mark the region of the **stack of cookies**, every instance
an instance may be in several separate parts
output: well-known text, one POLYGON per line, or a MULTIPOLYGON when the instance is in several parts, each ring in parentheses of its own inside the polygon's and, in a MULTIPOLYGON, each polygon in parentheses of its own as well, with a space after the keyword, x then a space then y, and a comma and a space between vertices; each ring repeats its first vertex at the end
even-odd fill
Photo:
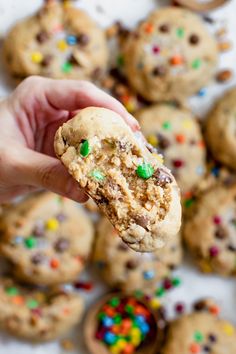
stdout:
POLYGON ((88 263, 92 265, 100 283, 110 291, 116 291, 98 302, 88 313, 84 326, 86 343, 91 354, 174 354, 203 353, 236 354, 236 330, 232 324, 219 318, 219 308, 209 300, 199 300, 189 314, 183 314, 183 304, 176 304, 177 319, 171 321, 161 301, 166 293, 180 285, 180 279, 173 271, 182 264, 184 251, 189 254, 202 272, 228 276, 236 274, 236 145, 235 141, 236 89, 232 89, 216 102, 204 120, 199 120, 189 107, 189 98, 194 95, 203 95, 206 86, 212 82, 217 72, 220 47, 216 37, 210 34, 202 18, 186 9, 172 6, 155 10, 134 29, 128 31, 117 23, 105 32, 86 14, 67 1, 50 0, 36 14, 15 25, 6 36, 3 53, 9 73, 19 81, 31 75, 38 75, 58 79, 85 79, 94 82, 120 100, 139 122, 143 134, 131 130, 119 115, 107 109, 91 107, 85 108, 58 129, 55 136, 55 154, 92 199, 83 207, 49 192, 36 193, 2 210, 0 221, 0 254, 6 265, 6 271, 2 274, 0 284, 0 327, 17 337, 37 342, 57 339, 80 321, 84 308, 83 299, 78 291, 80 275, 88 263), (109 40, 116 38, 119 52, 116 66, 109 65, 109 40), (97 234, 94 240, 94 226, 97 234))

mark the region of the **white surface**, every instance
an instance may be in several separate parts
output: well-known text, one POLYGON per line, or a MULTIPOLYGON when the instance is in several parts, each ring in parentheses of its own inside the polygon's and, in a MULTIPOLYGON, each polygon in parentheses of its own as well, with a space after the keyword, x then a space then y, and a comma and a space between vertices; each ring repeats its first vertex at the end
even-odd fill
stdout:
MULTIPOLYGON (((174 302, 180 301, 184 301, 190 309, 190 304, 195 300, 201 297, 211 296, 216 299, 222 308, 222 315, 231 320, 236 324, 236 285, 234 279, 225 279, 215 276, 200 275, 191 265, 184 264, 176 273, 182 278, 183 285, 169 294, 164 301, 172 311, 174 302)), ((157 1, 151 0, 80 0, 77 5, 87 10, 102 26, 107 26, 115 20, 120 20, 128 26, 132 27, 151 10, 157 6, 157 1), (98 11, 98 7, 102 8, 104 11, 98 11)), ((42 2, 41 0, 0 0, 0 35, 4 35, 5 31, 16 21, 32 13, 39 7, 42 2)), ((223 68, 229 68, 234 69, 236 62, 236 35, 235 22, 236 0, 232 0, 228 5, 218 10, 211 14, 212 18, 217 19, 216 25, 210 26, 214 31, 222 22, 227 25, 229 32, 227 37, 231 39, 234 44, 233 50, 221 55, 220 66, 223 68)), ((59 345, 56 343, 32 346, 12 339, 4 335, 0 334, 0 354, 31 354, 32 350, 36 354, 62 354, 63 352, 59 345)), ((207 93, 204 98, 194 97, 190 100, 191 106, 199 117, 204 115, 207 110, 217 96, 221 95, 226 88, 236 83, 235 77, 228 85, 220 85, 215 83, 206 89, 207 93)), ((11 91, 4 69, 0 66, 0 97, 6 96, 11 91)), ((82 332, 78 329, 78 348, 74 353, 81 354, 87 354, 82 343, 82 332)), ((98 285, 95 292, 89 296, 85 293, 86 299, 93 298, 102 291, 101 287, 98 285)), ((159 5, 167 4, 168 0, 158 1, 159 5)))

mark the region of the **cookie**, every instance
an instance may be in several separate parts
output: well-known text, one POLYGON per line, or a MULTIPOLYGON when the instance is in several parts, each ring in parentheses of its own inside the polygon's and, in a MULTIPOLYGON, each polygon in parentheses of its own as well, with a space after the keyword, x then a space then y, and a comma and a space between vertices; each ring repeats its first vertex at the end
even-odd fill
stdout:
POLYGON ((108 52, 105 36, 103 32, 87 14, 67 3, 63 5, 56 1, 47 3, 34 15, 16 24, 10 31, 5 39, 4 48, 4 55, 6 63, 13 76, 20 78, 24 78, 30 75, 37 75, 61 79, 90 79, 95 80, 102 76, 107 66, 108 52))
POLYGON ((236 331, 233 325, 227 321, 220 319, 213 314, 202 312, 195 312, 188 315, 185 315, 170 324, 167 335, 166 342, 160 354, 171 354, 175 353, 188 354, 198 353, 199 354, 203 353, 222 354, 235 354, 236 350, 236 331))
POLYGON ((206 133, 206 140, 211 151, 215 159, 225 165, 234 170, 236 170, 236 153, 235 130, 236 102, 236 88, 234 88, 229 91, 216 103, 211 112, 210 112, 206 121, 205 131, 206 133))
POLYGON ((114 226, 123 240, 134 250, 144 252, 152 251, 163 246, 169 237, 175 236, 179 229, 181 221, 181 208, 178 188, 174 179, 170 172, 159 160, 159 156, 149 151, 140 137, 140 132, 136 135, 119 115, 114 112, 103 108, 89 107, 82 110, 72 119, 65 123, 58 130, 55 137, 55 151, 58 157, 68 169, 69 173, 78 181, 81 187, 85 189, 86 193, 92 197, 114 226))
POLYGON ((190 192, 200 181, 203 177, 205 172, 205 161, 206 157, 203 139, 198 123, 192 113, 187 109, 174 104, 166 103, 151 106, 140 111, 136 115, 139 120, 142 130, 148 141, 151 144, 163 154, 165 163, 171 170, 175 177, 180 188, 183 197, 190 192))
POLYGON ((2 277, 0 280, 0 328, 19 338, 28 340, 34 342, 40 342, 54 340, 66 332, 74 325, 79 322, 83 311, 83 301, 81 297, 75 293, 66 292, 59 289, 44 289, 23 285, 8 277, 2 277))
POLYGON ((73 202, 49 192, 33 195, 18 204, 7 209, 0 221, 0 252, 12 263, 15 276, 33 284, 51 285, 57 283, 73 281, 84 268, 86 261, 89 256, 93 240, 93 227, 90 220, 86 214, 73 202))
POLYGON ((124 60, 124 69, 130 83, 135 90, 148 100, 154 101, 186 97, 193 94, 206 85, 213 76, 215 72, 218 56, 216 41, 208 32, 200 18, 187 10, 173 7, 168 7, 152 12, 146 20, 144 20, 128 38, 122 48, 124 60))
POLYGON ((179 234, 168 242, 163 248, 152 253, 138 253, 129 248, 118 236, 116 231, 107 219, 103 218, 99 223, 94 252, 93 259, 95 266, 107 284, 114 288, 122 290, 124 292, 130 293, 139 290, 147 292, 151 292, 157 288, 158 281, 168 276, 171 270, 180 264, 182 257, 182 252, 180 238, 179 234))
POLYGON ((194 256, 198 265, 203 272, 214 272, 223 275, 236 275, 236 265, 235 261, 236 253, 236 185, 235 183, 228 186, 224 185, 217 185, 201 196, 194 204, 192 208, 191 213, 184 224, 183 231, 185 241, 188 247, 194 256))

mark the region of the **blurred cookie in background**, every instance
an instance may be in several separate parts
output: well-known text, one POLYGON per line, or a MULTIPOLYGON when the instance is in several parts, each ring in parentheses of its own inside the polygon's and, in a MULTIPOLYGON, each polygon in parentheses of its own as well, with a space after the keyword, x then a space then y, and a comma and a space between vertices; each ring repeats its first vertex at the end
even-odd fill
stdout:
POLYGON ((49 192, 45 192, 32 195, 17 204, 6 209, 0 220, 0 251, 10 262, 13 266, 13 271, 17 278, 22 279, 33 284, 49 285, 64 282, 73 281, 84 268, 90 254, 94 233, 93 226, 89 218, 78 205, 72 201, 58 196, 49 192))
POLYGON ((216 161, 218 161, 223 164, 236 171, 236 142, 235 138, 236 126, 236 88, 233 88, 225 93, 223 97, 218 100, 209 114, 206 121, 205 126, 205 131, 206 141, 216 161))
POLYGON ((61 3, 58 1, 48 1, 44 5, 36 14, 17 23, 9 32, 4 42, 4 47, 3 52, 7 66, 10 72, 14 77, 22 79, 30 75, 39 75, 52 78, 71 79, 85 79, 96 80, 102 77, 106 69, 108 58, 108 50, 105 35, 95 22, 83 11, 76 8, 69 2, 61 3))
POLYGON ((0 328, 19 338, 34 342, 42 342, 56 339, 61 335, 70 330, 71 327, 78 323, 82 315, 84 306, 82 298, 74 292, 67 292, 59 288, 52 288, 54 289, 35 287, 21 284, 10 278, 6 277, 0 277, 0 328))
POLYGON ((184 239, 188 248, 194 257, 199 267, 203 272, 210 273, 215 273, 227 276, 236 274, 236 265, 235 261, 236 253, 236 189, 235 179, 223 184, 219 184, 214 186, 200 196, 191 207, 189 215, 183 226, 183 231, 184 239))
POLYGON ((182 260, 182 247, 179 233, 177 236, 170 239, 166 246, 159 250, 151 253, 139 253, 129 248, 118 236, 114 228, 106 218, 102 218, 98 225, 97 234, 93 256, 93 260, 96 268, 106 283, 113 288, 119 289, 126 293, 130 293, 136 290, 141 290, 145 292, 153 292, 157 287, 158 282, 168 276, 172 270, 178 266, 182 260))
POLYGON ((168 102, 154 105, 146 108, 136 113, 136 116, 140 122, 141 128, 148 142, 157 149, 159 153, 163 154, 165 164, 171 170, 175 177, 180 188, 183 199, 187 198, 192 189, 203 179, 206 171, 206 153, 205 146, 199 124, 191 111, 176 102, 168 102))
POLYGON ((124 69, 131 86, 146 99, 150 101, 155 101, 187 97, 199 91, 202 87, 206 86, 213 77, 215 73, 218 59, 218 50, 216 41, 214 37, 210 35, 202 20, 195 14, 187 10, 173 7, 167 7, 152 12, 128 37, 123 46, 123 51, 124 69))

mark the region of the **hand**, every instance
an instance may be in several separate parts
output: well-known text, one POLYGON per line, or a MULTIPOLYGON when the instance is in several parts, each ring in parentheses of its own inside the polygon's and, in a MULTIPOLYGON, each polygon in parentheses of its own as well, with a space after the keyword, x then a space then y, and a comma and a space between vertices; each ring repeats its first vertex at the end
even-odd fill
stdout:
POLYGON ((89 82, 68 80, 53 80, 34 76, 24 80, 8 98, 0 103, 0 202, 5 202, 21 194, 41 188, 45 188, 59 194, 80 202, 86 201, 87 197, 74 179, 68 173, 60 161, 55 158, 53 146, 55 132, 60 125, 75 115, 77 110, 90 106, 104 107, 115 111, 121 115, 134 131, 139 131, 139 126, 137 122, 125 109, 119 102, 89 82))

